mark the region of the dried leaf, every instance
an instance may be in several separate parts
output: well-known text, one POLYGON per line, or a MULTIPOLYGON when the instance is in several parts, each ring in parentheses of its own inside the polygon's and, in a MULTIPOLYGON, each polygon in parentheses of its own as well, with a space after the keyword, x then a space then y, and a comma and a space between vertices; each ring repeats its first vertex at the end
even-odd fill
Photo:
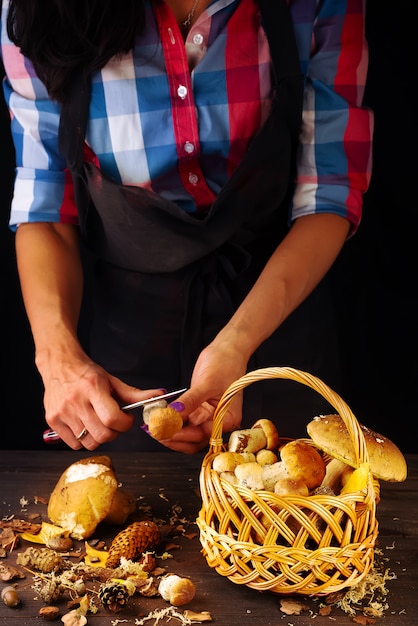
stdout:
POLYGON ((1 531, 0 537, 0 543, 1 547, 8 551, 12 551, 16 545, 18 541, 18 536, 12 528, 6 528, 1 531))
POLYGON ((35 504, 41 503, 42 504, 46 505, 48 501, 47 500, 47 499, 42 496, 36 496, 35 494, 34 499, 35 504))
POLYGON ((110 552, 106 551, 98 550, 94 548, 87 542, 85 542, 86 555, 84 559, 85 563, 91 567, 100 567, 105 568, 107 559, 110 552))
POLYGON ((12 566, 0 563, 0 578, 3 582, 7 582, 16 578, 21 578, 19 579, 25 578, 25 574, 18 569, 12 566))
POLYGON ((330 605, 326 605, 328 606, 323 606, 319 608, 318 614, 321 616, 329 616, 331 613, 332 609, 330 605))
POLYGON ((280 599, 280 607, 281 611, 287 615, 299 615, 303 612, 309 610, 309 607, 305 605, 301 602, 297 600, 290 598, 280 599))
POLYGON ((43 522, 38 533, 34 534, 27 532, 22 532, 21 537, 25 540, 34 543, 48 545, 51 539, 55 537, 69 537, 69 531, 59 526, 49 523, 43 522))
POLYGON ((31 532, 35 534, 41 529, 41 524, 30 523, 26 520, 12 518, 8 518, 10 519, 0 521, 0 528, 11 528, 18 532, 22 532, 26 531, 31 532))
POLYGON ((76 609, 75 609, 62 616, 61 621, 67 626, 85 626, 87 623, 87 618, 76 609))

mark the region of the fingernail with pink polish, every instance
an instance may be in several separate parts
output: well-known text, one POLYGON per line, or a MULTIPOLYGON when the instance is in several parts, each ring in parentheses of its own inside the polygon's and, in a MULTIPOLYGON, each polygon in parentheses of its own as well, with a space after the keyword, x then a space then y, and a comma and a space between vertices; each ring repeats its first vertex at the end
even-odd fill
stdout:
POLYGON ((180 401, 175 401, 171 403, 168 406, 178 412, 182 412, 185 408, 185 405, 180 401))

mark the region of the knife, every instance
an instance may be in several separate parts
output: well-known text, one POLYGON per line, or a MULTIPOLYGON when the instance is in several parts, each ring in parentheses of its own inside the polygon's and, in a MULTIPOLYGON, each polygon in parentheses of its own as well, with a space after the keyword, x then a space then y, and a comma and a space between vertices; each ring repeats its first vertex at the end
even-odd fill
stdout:
MULTIPOLYGON (((123 411, 130 411, 137 408, 159 400, 166 399, 179 395, 187 390, 187 388, 184 388, 170 392, 157 396, 129 404, 123 405, 119 408, 123 411)), ((43 432, 43 439, 45 443, 58 443, 62 440, 55 431, 51 429, 48 429, 43 432)))

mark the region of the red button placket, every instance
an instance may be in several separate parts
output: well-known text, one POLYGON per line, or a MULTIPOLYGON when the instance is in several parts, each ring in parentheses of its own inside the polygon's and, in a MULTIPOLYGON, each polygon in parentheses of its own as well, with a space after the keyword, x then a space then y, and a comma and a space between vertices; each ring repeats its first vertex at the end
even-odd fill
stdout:
POLYGON ((173 124, 178 160, 178 169, 183 186, 193 198, 198 209, 203 209, 209 207, 216 197, 207 184, 199 163, 200 145, 196 112, 193 95, 192 84, 184 42, 175 18, 166 3, 157 4, 154 8, 161 39, 167 71, 173 120, 173 124))

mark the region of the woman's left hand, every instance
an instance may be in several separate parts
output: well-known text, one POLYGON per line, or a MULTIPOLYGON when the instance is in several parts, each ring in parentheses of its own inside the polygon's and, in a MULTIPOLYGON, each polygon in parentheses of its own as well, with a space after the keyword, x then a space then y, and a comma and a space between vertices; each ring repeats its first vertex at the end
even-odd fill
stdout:
MULTIPOLYGON (((212 430, 214 413, 221 397, 230 384, 245 374, 247 362, 243 358, 242 353, 234 349, 224 341, 215 340, 201 352, 194 369, 189 389, 170 405, 180 412, 184 420, 184 426, 172 439, 161 441, 163 445, 175 451, 191 454, 198 452, 208 445, 212 430)), ((242 399, 241 394, 237 394, 230 406, 223 420, 223 432, 229 432, 240 427, 242 417, 242 399)))

